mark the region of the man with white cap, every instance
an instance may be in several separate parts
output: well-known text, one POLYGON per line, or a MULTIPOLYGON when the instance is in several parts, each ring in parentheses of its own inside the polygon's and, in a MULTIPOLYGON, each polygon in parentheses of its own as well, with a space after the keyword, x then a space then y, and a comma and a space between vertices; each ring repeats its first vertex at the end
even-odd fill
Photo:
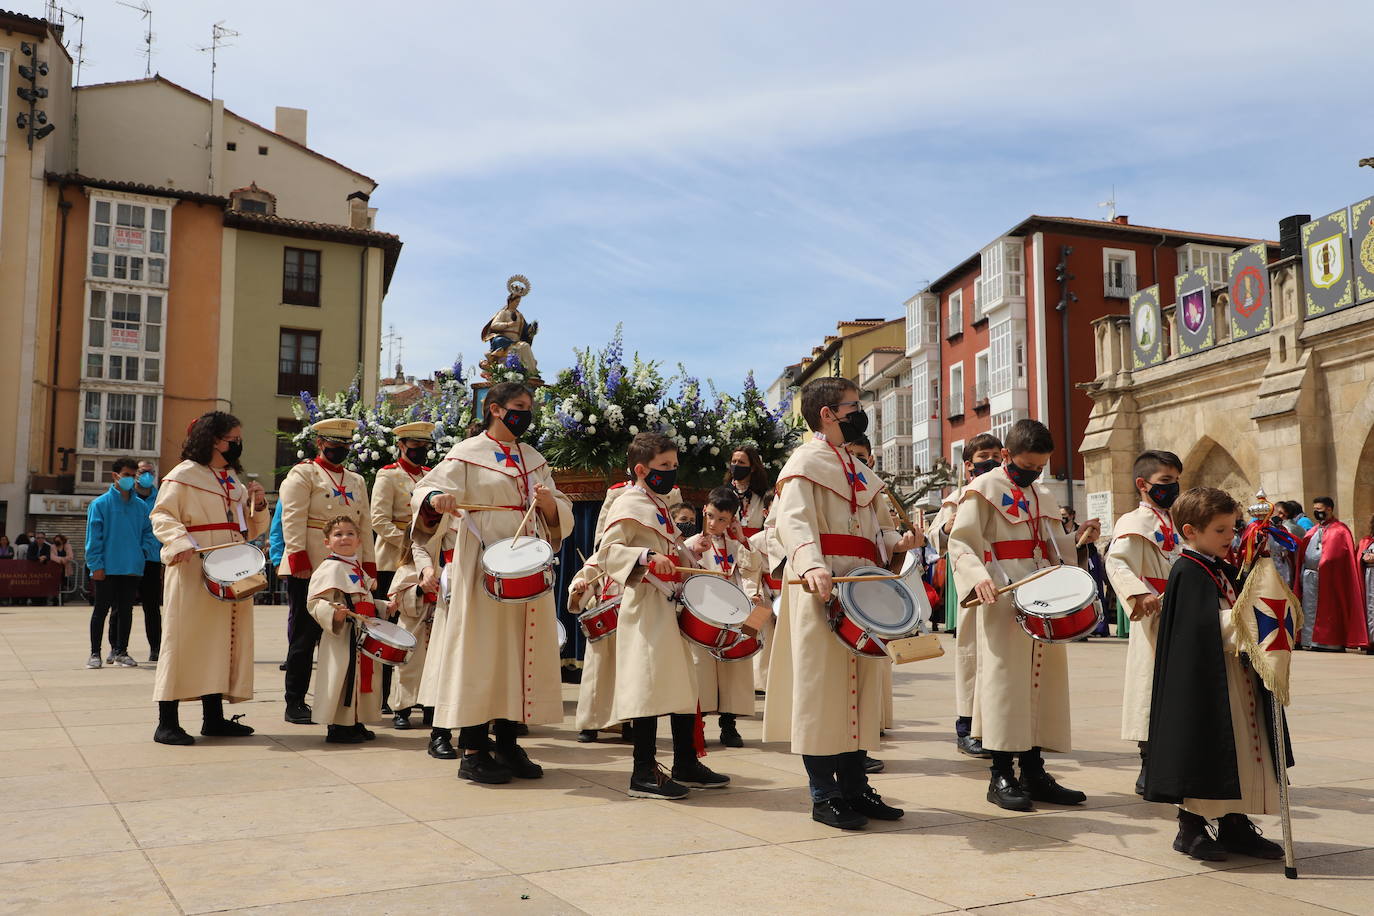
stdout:
POLYGON ((289 607, 288 648, 285 679, 286 721, 293 724, 312 724, 310 707, 304 701, 310 684, 313 655, 322 630, 308 610, 306 600, 309 581, 314 568, 330 553, 324 543, 323 527, 326 521, 339 516, 353 517, 359 531, 361 564, 368 576, 376 577, 368 492, 362 476, 344 467, 357 426, 353 419, 329 417, 310 426, 315 435, 316 458, 303 461, 293 467, 279 488, 285 553, 278 574, 286 577, 289 607))

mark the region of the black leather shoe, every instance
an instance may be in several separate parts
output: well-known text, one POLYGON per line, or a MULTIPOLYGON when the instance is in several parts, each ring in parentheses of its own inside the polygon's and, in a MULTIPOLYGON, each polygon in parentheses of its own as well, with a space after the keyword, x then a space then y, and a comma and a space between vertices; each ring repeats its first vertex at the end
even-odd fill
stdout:
POLYGON ((896 821, 904 816, 904 810, 885 804, 880 796, 869 787, 860 795, 844 799, 855 812, 868 818, 889 821, 896 821))
POLYGON ((585 729, 579 731, 578 736, 576 740, 580 743, 595 743, 598 739, 598 733, 596 729, 585 729))
POLYGON ((303 702, 287 702, 284 718, 288 724, 308 725, 315 724, 312 719, 312 709, 303 702))
POLYGON ((1134 790, 1136 795, 1143 797, 1145 792, 1145 784, 1144 786, 1145 775, 1143 767, 1142 768, 1135 783, 1134 790))
POLYGON ((1264 838, 1258 827, 1243 814, 1227 814, 1220 819, 1217 840, 1226 852, 1263 859, 1277 860, 1284 857, 1284 849, 1280 844, 1264 838))
POLYGON ((364 741, 369 741, 376 740, 376 733, 368 729, 361 723, 356 723, 353 727, 356 733, 362 736, 364 741))
POLYGON ((867 817, 857 812, 842 798, 832 798, 824 801, 813 803, 812 819, 825 825, 845 830, 856 830, 861 829, 867 825, 868 821, 867 817))
POLYGON ((531 761, 525 750, 517 745, 506 749, 497 749, 492 755, 495 762, 504 767, 517 778, 526 779, 535 779, 542 778, 544 774, 542 767, 531 761))
POLYGON ((987 800, 1006 810, 1019 811, 1027 811, 1032 810, 1033 804, 1031 796, 1021 785, 1014 776, 1005 775, 1000 773, 993 773, 987 793, 987 800))
POLYGON ((204 736, 237 737, 244 737, 254 734, 254 729, 237 721, 242 716, 236 715, 232 719, 204 720, 200 734, 204 736))
POLYGON ((956 736, 956 749, 961 753, 967 756, 984 759, 990 759, 993 755, 983 747, 980 740, 970 735, 956 736))
POLYGON ((394 728, 398 730, 407 730, 412 727, 409 720, 410 710, 406 709, 395 713, 392 722, 394 728))
POLYGON ((885 770, 885 765, 881 760, 865 755, 863 767, 866 774, 876 774, 881 773, 885 770))
POLYGON ((674 765, 671 772, 671 777, 674 782, 690 788, 724 788, 729 784, 730 778, 711 770, 696 758, 690 764, 674 765))
POLYGON ((458 758, 458 754, 452 745, 450 736, 443 733, 431 736, 428 747, 428 753, 431 757, 449 760, 458 758))
POLYGON ((389 705, 389 703, 383 702, 380 710, 383 715, 391 715, 395 712, 389 705))
POLYGON ((1084 804, 1087 797, 1083 792, 1069 789, 1060 785, 1045 770, 1027 774, 1023 769, 1021 776, 1021 781, 1031 799, 1035 801, 1067 806, 1084 804))
POLYGON ((463 756, 457 774, 458 778, 484 784, 501 784, 510 783, 512 776, 511 770, 496 761, 489 752, 483 750, 463 756))
POLYGON ((154 742, 170 745, 192 745, 196 740, 180 727, 168 727, 159 725, 155 731, 154 742))
POLYGON ((742 738, 735 725, 731 724, 727 726, 722 726, 720 734, 720 742, 722 746, 736 748, 740 748, 744 746, 742 738))
POLYGON ((524 737, 529 735, 529 727, 527 723, 521 722, 515 724, 515 728, 514 731, 517 737, 524 737))
POLYGON ((365 742, 366 738, 351 726, 334 725, 330 724, 327 729, 325 740, 327 743, 360 744, 365 742))

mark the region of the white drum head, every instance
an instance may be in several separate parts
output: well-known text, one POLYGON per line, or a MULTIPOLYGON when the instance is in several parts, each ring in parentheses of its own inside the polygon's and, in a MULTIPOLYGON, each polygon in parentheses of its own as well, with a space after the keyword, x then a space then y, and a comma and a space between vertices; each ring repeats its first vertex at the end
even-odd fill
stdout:
POLYGON ((566 645, 568 637, 567 629, 561 619, 555 618, 555 623, 557 624, 558 634, 558 645, 561 650, 566 645))
MULTIPOLYGON (((852 582, 840 583, 838 590, 841 605, 851 618, 879 636, 894 637, 905 635, 916 629, 921 618, 916 596, 902 579, 879 579, 871 582, 852 582)), ((865 566, 850 571, 848 575, 888 575, 887 569, 865 566)))
POLYGON ((1092 603, 1097 597, 1096 583, 1091 574, 1076 566, 1058 566, 1047 573, 1017 588, 1014 593, 1014 603, 1021 610, 1041 616, 1058 616, 1076 611, 1092 603))
POLYGON ((709 622, 722 626, 737 626, 747 619, 751 611, 749 599, 742 590, 727 580, 707 575, 686 575, 681 599, 696 615, 709 622))
POLYGON ((389 621, 376 618, 366 618, 362 621, 371 634, 381 641, 398 649, 414 649, 418 643, 416 636, 398 625, 389 621))
POLYGON ((551 563, 554 553, 548 543, 537 537, 526 535, 494 542, 484 550, 482 561, 486 571, 498 576, 521 577, 534 574, 551 563))
POLYGON ((252 575, 263 573, 265 566, 265 557, 259 549, 249 544, 239 544, 202 553, 203 570, 213 579, 223 582, 235 582, 252 575))

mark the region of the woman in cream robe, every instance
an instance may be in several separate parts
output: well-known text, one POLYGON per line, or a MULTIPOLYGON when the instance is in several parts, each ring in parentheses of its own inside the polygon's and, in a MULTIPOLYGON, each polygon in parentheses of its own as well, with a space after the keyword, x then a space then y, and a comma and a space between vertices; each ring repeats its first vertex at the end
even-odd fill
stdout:
MULTIPOLYGON (((587 641, 575 715, 575 726, 580 732, 578 740, 584 743, 595 741, 598 730, 606 728, 614 722, 613 709, 615 686, 615 669, 616 633, 613 632, 593 642, 587 641)), ((597 554, 593 554, 574 577, 570 585, 569 609, 582 612, 621 594, 621 590, 618 584, 603 574, 597 554)))
POLYGON ((375 721, 381 717, 382 694, 381 663, 362 654, 356 646, 357 629, 363 625, 347 617, 335 624, 335 605, 350 605, 356 613, 369 617, 379 617, 372 597, 376 582, 366 574, 355 558, 341 558, 332 555, 321 560, 312 573, 307 597, 309 613, 324 630, 319 644, 313 712, 317 720, 328 725, 328 740, 350 743, 375 737, 363 724, 368 721, 375 721), (350 667, 353 671, 352 685, 347 684, 350 667), (357 737, 348 739, 347 732, 353 732, 357 737))
POLYGON ((388 702, 395 715, 395 727, 410 728, 408 718, 413 707, 418 705, 418 691, 425 665, 437 603, 438 593, 425 590, 421 583, 421 573, 408 553, 404 564, 397 569, 392 580, 389 594, 399 626, 416 637, 416 646, 409 660, 393 672, 388 702))
MULTIPOLYGON (((735 731, 733 721, 735 716, 750 716, 754 715, 753 668, 749 661, 720 661, 703 646, 692 643, 691 648, 698 684, 700 712, 721 714, 722 743, 726 743, 727 733, 735 731)), ((727 573, 729 581, 743 591, 746 580, 756 578, 765 562, 745 541, 737 540, 732 534, 714 538, 702 532, 686 540, 685 548, 695 554, 695 547, 704 544, 704 550, 696 562, 705 568, 727 573)))

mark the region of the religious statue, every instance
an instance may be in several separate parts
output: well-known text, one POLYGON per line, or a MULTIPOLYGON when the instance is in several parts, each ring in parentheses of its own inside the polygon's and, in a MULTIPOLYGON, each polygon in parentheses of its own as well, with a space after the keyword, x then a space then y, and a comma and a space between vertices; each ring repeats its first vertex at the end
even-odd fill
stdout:
POLYGON ((487 374, 494 367, 503 363, 512 355, 517 358, 528 378, 538 379, 537 363, 532 353, 531 344, 538 330, 538 322, 528 322, 519 310, 520 300, 530 292, 530 281, 520 274, 510 278, 507 283, 508 297, 504 308, 497 312, 484 326, 480 337, 490 348, 481 365, 487 374))

